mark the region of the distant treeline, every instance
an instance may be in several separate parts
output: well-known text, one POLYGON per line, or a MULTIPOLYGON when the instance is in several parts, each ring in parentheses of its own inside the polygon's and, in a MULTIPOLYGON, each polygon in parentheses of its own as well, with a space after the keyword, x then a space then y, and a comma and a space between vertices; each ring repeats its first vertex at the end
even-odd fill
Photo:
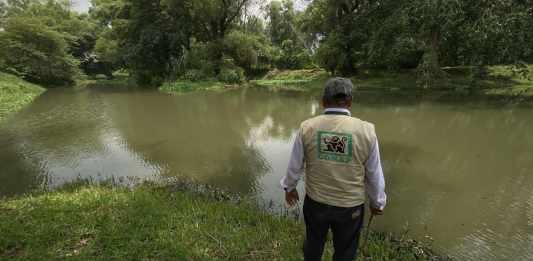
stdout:
POLYGON ((8 0, 0 3, 0 70, 21 76, 31 81, 47 85, 71 84, 80 73, 110 75, 113 70, 126 69, 141 85, 156 86, 165 81, 179 79, 191 80, 216 79, 233 83, 262 74, 273 69, 296 69, 322 67, 333 74, 354 75, 362 68, 393 69, 416 69, 421 77, 432 78, 445 77, 442 66, 475 66, 482 77, 485 66, 496 64, 533 64, 533 0, 314 0, 303 10, 297 10, 292 1, 228 0, 92 0, 92 7, 87 15, 70 11, 70 0, 8 0))

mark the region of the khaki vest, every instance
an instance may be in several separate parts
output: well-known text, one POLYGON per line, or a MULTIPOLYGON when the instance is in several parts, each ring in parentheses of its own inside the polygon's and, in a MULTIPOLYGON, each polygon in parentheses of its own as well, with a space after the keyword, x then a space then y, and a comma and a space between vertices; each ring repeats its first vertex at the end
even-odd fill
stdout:
POLYGON ((365 163, 369 156, 372 144, 376 137, 373 124, 346 115, 321 115, 303 122, 301 126, 301 132, 304 148, 306 166, 305 175, 306 191, 307 195, 317 202, 338 207, 352 207, 364 204, 365 200, 365 163))

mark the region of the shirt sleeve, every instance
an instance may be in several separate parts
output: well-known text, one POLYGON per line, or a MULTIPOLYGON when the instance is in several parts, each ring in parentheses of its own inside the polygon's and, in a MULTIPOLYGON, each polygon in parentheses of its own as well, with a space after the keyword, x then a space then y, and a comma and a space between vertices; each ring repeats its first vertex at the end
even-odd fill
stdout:
POLYGON ((293 147, 286 175, 281 179, 280 184, 282 188, 288 191, 291 191, 295 189, 300 179, 304 172, 304 148, 302 138, 301 131, 299 131, 296 137, 293 147))
POLYGON ((365 180, 366 188, 370 203, 373 208, 377 208, 381 210, 385 208, 387 200, 387 196, 385 192, 385 181, 380 159, 379 144, 377 138, 373 144, 370 152, 369 157, 365 165, 366 171, 366 175, 365 180))

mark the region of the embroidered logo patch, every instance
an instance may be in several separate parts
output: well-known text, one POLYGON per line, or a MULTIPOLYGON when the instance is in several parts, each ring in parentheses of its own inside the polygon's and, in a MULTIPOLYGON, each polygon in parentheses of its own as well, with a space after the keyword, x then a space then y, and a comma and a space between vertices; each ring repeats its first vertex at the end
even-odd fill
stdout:
POLYGON ((318 139, 318 155, 319 159, 347 163, 352 160, 352 135, 340 133, 326 132, 320 131, 317 133, 318 139))

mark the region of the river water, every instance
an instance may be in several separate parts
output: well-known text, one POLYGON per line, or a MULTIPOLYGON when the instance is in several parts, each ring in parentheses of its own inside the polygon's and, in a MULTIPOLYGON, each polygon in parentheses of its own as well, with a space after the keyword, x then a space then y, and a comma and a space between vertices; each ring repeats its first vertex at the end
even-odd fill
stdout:
MULTIPOLYGON (((233 191, 257 196, 268 201, 282 202, 282 192, 277 185, 285 171, 294 137, 300 122, 321 112, 316 95, 264 91, 247 89, 217 93, 201 92, 173 96, 150 91, 96 88, 81 90, 58 89, 46 92, 32 104, 0 125, 0 197, 19 195, 44 186, 52 188, 79 178, 129 180, 133 177, 152 179, 171 177, 185 177, 233 191)), ((400 99, 360 95, 351 111, 355 116, 375 123, 380 140, 389 201, 386 215, 377 219, 374 227, 381 231, 403 233, 421 240, 432 238, 434 248, 459 260, 533 260, 533 106, 483 102, 440 102, 422 99, 400 99)))

